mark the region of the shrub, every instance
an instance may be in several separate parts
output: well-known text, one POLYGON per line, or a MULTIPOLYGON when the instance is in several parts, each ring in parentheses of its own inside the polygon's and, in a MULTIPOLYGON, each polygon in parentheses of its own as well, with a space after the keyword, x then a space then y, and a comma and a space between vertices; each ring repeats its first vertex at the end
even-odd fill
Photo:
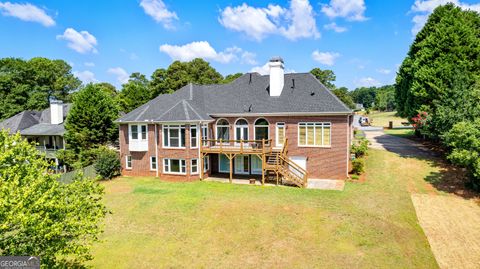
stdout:
POLYGON ((97 149, 98 153, 97 158, 95 165, 95 169, 98 175, 103 179, 111 179, 116 176, 120 175, 121 164, 117 154, 115 151, 104 147, 97 149))
POLYGON ((357 159, 359 158, 352 160, 352 173, 359 175, 363 173, 365 168, 365 163, 364 159, 357 159))
POLYGON ((356 158, 360 158, 367 155, 368 147, 368 140, 365 138, 363 137, 361 138, 352 144, 351 149, 351 153, 356 155, 355 156, 356 158))

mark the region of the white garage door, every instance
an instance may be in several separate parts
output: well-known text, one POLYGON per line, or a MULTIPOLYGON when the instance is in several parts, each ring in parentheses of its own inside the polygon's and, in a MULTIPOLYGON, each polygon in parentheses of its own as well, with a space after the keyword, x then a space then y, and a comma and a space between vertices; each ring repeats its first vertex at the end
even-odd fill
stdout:
MULTIPOLYGON (((302 168, 306 170, 307 170, 307 158, 303 156, 293 156, 289 158, 291 159, 290 160, 295 163, 302 168)), ((298 171, 291 168, 290 168, 292 171, 293 172, 300 176, 302 176, 298 171)))

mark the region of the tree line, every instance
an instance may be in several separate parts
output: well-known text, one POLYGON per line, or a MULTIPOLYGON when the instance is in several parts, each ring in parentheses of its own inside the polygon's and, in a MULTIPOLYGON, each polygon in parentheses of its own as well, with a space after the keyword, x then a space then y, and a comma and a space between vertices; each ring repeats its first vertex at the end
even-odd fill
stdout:
POLYGON ((429 17, 424 27, 416 36, 398 72, 395 87, 395 95, 398 111, 401 116, 409 118, 414 124, 418 133, 432 140, 442 143, 449 150, 448 159, 457 165, 468 168, 472 186, 480 187, 480 55, 480 13, 463 9, 452 4, 447 4, 437 7, 429 17))

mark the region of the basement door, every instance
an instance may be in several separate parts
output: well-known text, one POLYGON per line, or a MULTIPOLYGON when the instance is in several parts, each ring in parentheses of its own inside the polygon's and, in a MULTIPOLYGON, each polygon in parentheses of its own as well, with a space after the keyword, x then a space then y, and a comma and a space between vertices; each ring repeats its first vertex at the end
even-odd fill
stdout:
MULTIPOLYGON (((289 158, 291 159, 290 160, 295 163, 302 168, 306 170, 307 170, 307 158, 303 156, 293 156, 289 158)), ((302 176, 298 171, 292 168, 290 168, 291 171, 296 174, 300 176, 302 176)))
POLYGON ((235 158, 235 174, 249 174, 249 156, 247 155, 237 155, 235 158))

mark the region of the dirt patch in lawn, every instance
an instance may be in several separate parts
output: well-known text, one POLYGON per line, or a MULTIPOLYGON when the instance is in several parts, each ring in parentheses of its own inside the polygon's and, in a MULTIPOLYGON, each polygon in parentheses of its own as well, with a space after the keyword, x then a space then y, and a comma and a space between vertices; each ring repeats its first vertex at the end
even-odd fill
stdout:
POLYGON ((467 200, 452 196, 420 194, 412 194, 412 200, 417 213, 417 217, 427 236, 436 260, 441 268, 480 268, 480 207, 472 200, 467 200))

